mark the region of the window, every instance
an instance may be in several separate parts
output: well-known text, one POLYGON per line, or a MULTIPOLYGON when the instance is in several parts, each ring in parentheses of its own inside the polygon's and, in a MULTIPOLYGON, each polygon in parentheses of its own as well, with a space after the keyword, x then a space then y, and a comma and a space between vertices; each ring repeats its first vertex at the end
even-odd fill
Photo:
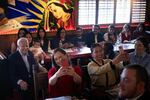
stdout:
POLYGON ((146 6, 146 1, 144 0, 134 0, 133 3, 132 16, 132 22, 136 22, 134 23, 139 22, 144 22, 145 20, 146 6))
POLYGON ((130 21, 130 11, 131 7, 130 9, 131 5, 130 0, 117 0, 116 14, 116 18, 115 22, 118 23, 129 23, 130 21))
POLYGON ((95 24, 96 9, 96 0, 80 0, 79 3, 79 15, 78 13, 79 17, 78 15, 78 21, 79 23, 77 24, 82 25, 95 24))
POLYGON ((108 24, 106 23, 110 24, 108 23, 113 23, 114 8, 114 0, 99 0, 98 16, 98 24, 108 24))
POLYGON ((79 0, 78 20, 78 25, 82 25, 99 24, 110 24, 115 23, 136 23, 143 22, 145 21, 146 5, 146 0, 79 0))

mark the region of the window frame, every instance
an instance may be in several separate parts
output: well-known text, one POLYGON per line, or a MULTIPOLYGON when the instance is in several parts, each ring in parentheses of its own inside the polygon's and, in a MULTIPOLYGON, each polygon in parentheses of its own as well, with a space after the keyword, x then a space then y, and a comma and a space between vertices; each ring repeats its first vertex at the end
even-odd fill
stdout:
MULTIPOLYGON (((105 27, 109 25, 110 24, 114 24, 118 26, 119 25, 120 26, 121 24, 121 26, 125 24, 125 23, 116 23, 116 16, 117 4, 117 0, 114 0, 114 6, 113 19, 113 23, 99 24, 98 23, 98 14, 99 4, 99 0, 96 0, 96 13, 95 24, 97 24, 105 27)), ((133 5, 133 0, 129 1, 131 2, 130 9, 130 16, 129 23, 134 25, 134 26, 138 24, 139 23, 141 22, 132 22, 133 18, 132 17, 133 13, 132 15, 133 5)), ((77 2, 77 9, 78 7, 77 12, 77 18, 76 25, 78 26, 89 27, 94 24, 79 25, 78 21, 79 19, 79 15, 78 17, 79 13, 79 0, 77 2)), ((144 14, 145 17, 144 22, 146 22, 146 18, 147 4, 147 0, 143 1, 146 2, 145 11, 145 16, 144 14)), ((129 22, 125 22, 127 23, 129 22)))

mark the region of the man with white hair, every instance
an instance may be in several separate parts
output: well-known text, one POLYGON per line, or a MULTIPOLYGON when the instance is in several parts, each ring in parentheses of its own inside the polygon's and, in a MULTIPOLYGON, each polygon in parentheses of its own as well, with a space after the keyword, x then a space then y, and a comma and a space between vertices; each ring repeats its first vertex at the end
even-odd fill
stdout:
POLYGON ((37 64, 36 63, 36 62, 33 55, 29 50, 29 44, 27 39, 23 37, 19 39, 18 39, 17 43, 18 49, 16 52, 11 55, 10 54, 9 61, 9 65, 10 77, 14 88, 18 90, 22 98, 22 100, 33 100, 33 96, 31 96, 31 91, 33 87, 33 81, 32 66, 37 64))

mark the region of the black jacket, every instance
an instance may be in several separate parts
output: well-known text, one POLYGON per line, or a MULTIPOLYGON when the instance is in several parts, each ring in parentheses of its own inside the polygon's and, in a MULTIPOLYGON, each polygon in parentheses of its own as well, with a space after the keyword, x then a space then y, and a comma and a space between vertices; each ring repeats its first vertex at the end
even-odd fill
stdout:
MULTIPOLYGON (((148 92, 146 92, 139 98, 136 100, 149 100, 150 96, 150 92, 146 91, 148 92)), ((126 100, 124 98, 120 98, 117 100, 126 100)))
POLYGON ((26 66, 24 62, 20 53, 18 52, 20 51, 17 51, 9 57, 9 69, 10 77, 12 84, 14 88, 19 86, 18 85, 17 83, 19 79, 26 81, 28 84, 32 84, 33 82, 32 66, 37 64, 36 63, 36 62, 32 53, 30 52, 28 52, 27 59, 28 59, 30 68, 29 69, 29 73, 26 66))

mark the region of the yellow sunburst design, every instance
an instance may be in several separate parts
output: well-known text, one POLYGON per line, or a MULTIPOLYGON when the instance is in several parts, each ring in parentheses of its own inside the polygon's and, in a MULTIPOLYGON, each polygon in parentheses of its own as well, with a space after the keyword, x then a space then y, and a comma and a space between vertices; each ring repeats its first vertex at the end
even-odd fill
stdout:
MULTIPOLYGON (((36 4, 34 1, 30 0, 29 2, 36 8, 41 12, 39 13, 40 12, 36 12, 30 9, 27 9, 28 11, 37 17, 37 19, 27 19, 25 22, 37 23, 38 25, 43 19, 44 24, 44 28, 48 31, 50 30, 49 22, 50 24, 49 20, 49 16, 50 18, 49 13, 50 12, 48 8, 49 4, 54 3, 52 2, 58 3, 62 3, 58 0, 51 0, 47 2, 45 2, 41 0, 37 0, 35 1, 39 3, 40 4, 36 4)), ((34 28, 37 28, 39 26, 37 25, 32 25, 28 26, 28 25, 24 27, 34 28)), ((65 3, 63 5, 67 8, 68 8, 65 3)), ((57 24, 59 28, 59 26, 61 25, 57 24)))
MULTIPOLYGON (((27 10, 38 18, 39 19, 28 19, 24 22, 29 22, 38 23, 39 24, 43 18, 43 15, 45 10, 46 4, 47 6, 46 2, 45 2, 41 0, 37 0, 37 2, 42 6, 39 6, 39 5, 35 3, 31 0, 30 3, 42 13, 38 13, 30 9, 27 9, 27 10)), ((37 25, 24 25, 25 28, 36 28, 39 26, 37 25)))

